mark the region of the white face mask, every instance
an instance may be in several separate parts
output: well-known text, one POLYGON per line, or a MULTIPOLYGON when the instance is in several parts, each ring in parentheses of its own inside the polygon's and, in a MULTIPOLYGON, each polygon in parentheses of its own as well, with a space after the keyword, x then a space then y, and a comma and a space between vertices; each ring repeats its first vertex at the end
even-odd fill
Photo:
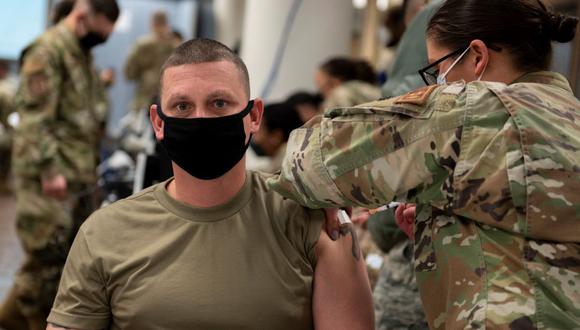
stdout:
MULTIPOLYGON (((469 50, 470 48, 469 46, 452 64, 446 71, 446 72, 437 76, 437 84, 440 85, 446 85, 447 83, 446 77, 448 74, 452 69, 461 59, 469 50)), ((484 74, 487 67, 487 65, 486 65, 479 77, 478 76, 477 81, 481 80, 484 74)))

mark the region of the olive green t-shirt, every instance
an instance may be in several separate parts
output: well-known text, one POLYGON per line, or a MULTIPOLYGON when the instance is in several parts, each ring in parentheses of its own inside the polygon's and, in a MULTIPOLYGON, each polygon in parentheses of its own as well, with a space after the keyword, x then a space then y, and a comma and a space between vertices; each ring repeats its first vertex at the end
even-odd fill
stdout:
POLYGON ((71 249, 62 276, 58 293, 48 322, 61 326, 85 329, 313 329, 312 305, 315 246, 321 231, 324 217, 322 212, 308 210, 268 189, 261 174, 248 172, 244 186, 232 200, 220 206, 208 208, 194 208, 171 198, 166 189, 167 182, 149 188, 138 194, 97 211, 82 226, 71 249))

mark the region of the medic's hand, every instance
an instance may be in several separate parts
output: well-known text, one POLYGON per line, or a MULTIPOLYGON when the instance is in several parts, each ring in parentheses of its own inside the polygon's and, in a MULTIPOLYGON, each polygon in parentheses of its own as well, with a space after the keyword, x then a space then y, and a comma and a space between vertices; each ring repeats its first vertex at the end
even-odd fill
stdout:
MULTIPOLYGON (((333 240, 337 240, 340 236, 340 224, 337 216, 338 214, 338 208, 326 208, 324 210, 326 219, 325 224, 325 229, 328 236, 333 240)), ((349 217, 352 213, 352 207, 347 207, 349 208, 344 208, 349 215, 349 217)))
POLYGON ((67 193, 67 183, 66 178, 62 175, 58 174, 49 178, 42 178, 42 190, 45 195, 59 200, 65 200, 67 193))
POLYGON ((401 230, 403 230, 410 239, 414 241, 413 231, 415 215, 416 205, 414 204, 402 204, 397 207, 395 214, 396 221, 401 230))

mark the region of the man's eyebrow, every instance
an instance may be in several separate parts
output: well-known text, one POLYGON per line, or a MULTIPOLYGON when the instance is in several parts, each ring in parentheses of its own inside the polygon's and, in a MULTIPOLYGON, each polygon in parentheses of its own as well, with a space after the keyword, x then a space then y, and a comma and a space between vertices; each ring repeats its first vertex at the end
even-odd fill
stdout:
POLYGON ((234 94, 226 90, 217 90, 210 92, 207 96, 207 98, 224 97, 233 98, 234 96, 234 94))
POLYGON ((168 99, 170 101, 187 100, 189 99, 189 96, 187 94, 181 93, 173 93, 175 94, 171 94, 168 99))

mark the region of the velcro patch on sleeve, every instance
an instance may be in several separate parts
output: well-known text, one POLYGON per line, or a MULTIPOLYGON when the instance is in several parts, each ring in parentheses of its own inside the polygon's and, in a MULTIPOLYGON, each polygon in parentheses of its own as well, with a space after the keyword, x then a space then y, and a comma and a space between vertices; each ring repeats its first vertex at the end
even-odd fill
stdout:
POLYGON ((397 98, 394 103, 397 104, 412 104, 420 106, 425 105, 430 95, 433 91, 439 87, 439 85, 432 85, 430 86, 426 86, 408 93, 397 98))

